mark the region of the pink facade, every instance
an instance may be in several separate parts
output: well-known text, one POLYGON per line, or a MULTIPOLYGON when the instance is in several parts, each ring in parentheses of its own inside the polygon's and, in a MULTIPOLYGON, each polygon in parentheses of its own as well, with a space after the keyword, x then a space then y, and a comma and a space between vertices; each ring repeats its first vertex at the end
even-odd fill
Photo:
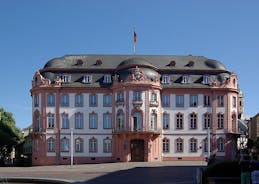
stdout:
POLYGON ((215 153, 219 159, 230 159, 234 157, 236 148, 235 137, 237 131, 238 105, 238 85, 237 76, 229 71, 219 62, 202 57, 188 56, 107 56, 103 55, 97 56, 67 56, 51 60, 40 71, 36 72, 33 78, 31 92, 33 100, 33 133, 31 134, 33 142, 32 164, 36 165, 69 164, 72 150, 74 163, 128 162, 133 161, 193 160, 204 160, 208 155, 208 128, 211 129, 210 153, 215 153))

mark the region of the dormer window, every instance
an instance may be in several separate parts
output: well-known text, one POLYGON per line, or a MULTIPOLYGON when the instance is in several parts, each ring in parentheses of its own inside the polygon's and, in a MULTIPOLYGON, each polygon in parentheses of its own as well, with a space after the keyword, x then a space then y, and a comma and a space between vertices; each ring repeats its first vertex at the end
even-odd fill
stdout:
POLYGON ((203 78, 203 84, 209 84, 210 83, 210 79, 208 75, 204 75, 203 78))
POLYGON ((69 83, 71 80, 71 76, 69 75, 63 75, 61 76, 62 82, 67 83, 69 83))
POLYGON ((110 74, 106 74, 105 76, 104 74, 104 78, 103 82, 106 83, 111 83, 111 75, 110 74))
POLYGON ((182 81, 183 84, 185 84, 189 83, 189 76, 188 75, 184 75, 182 81))
POLYGON ((169 76, 167 75, 162 75, 162 82, 161 80, 162 84, 168 84, 169 82, 169 76))
POLYGON ((101 59, 97 59, 95 65, 101 65, 102 64, 102 60, 101 59))
POLYGON ((171 62, 170 60, 170 62, 167 66, 171 67, 175 67, 176 63, 173 59, 171 62))
POLYGON ((85 83, 91 83, 92 81, 92 75, 85 75, 83 78, 82 82, 85 83))

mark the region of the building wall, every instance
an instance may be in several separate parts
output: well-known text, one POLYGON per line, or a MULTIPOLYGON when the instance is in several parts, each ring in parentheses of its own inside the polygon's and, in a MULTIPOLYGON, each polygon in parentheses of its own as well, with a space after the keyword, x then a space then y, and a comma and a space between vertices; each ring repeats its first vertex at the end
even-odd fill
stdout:
POLYGON ((231 135, 237 132, 238 104, 237 75, 231 74, 228 80, 217 85, 211 84, 210 88, 168 87, 165 84, 163 87, 160 81, 148 81, 145 77, 140 80, 132 80, 131 75, 123 81, 112 81, 114 82, 111 88, 104 88, 62 87, 61 85, 51 84, 38 73, 36 73, 34 78, 33 87, 31 91, 33 99, 39 96, 38 105, 33 101, 33 107, 32 114, 34 131, 33 136, 33 150, 32 157, 33 165, 66 164, 70 163, 71 149, 71 131, 73 131, 73 145, 77 139, 83 140, 83 147, 82 152, 76 152, 73 146, 74 163, 86 163, 120 161, 131 161, 133 158, 133 141, 143 141, 143 161, 178 160, 203 160, 208 156, 208 152, 205 148, 205 141, 208 137, 208 129, 204 127, 204 114, 211 114, 210 136, 211 138, 211 152, 216 154, 217 157, 225 159, 233 158, 234 154, 235 144, 231 135), (134 130, 134 120, 133 116, 136 112, 140 113, 142 117, 142 121, 141 130, 134 130), (112 124, 110 129, 103 129, 103 114, 110 113, 112 118, 112 124), (97 122, 98 124, 96 129, 90 129, 89 124, 89 115, 92 113, 97 114, 97 122), (77 129, 75 126, 75 114, 80 113, 83 115, 83 128, 77 129), (117 117, 120 112, 124 113, 124 120, 125 126, 122 131, 118 129, 118 125, 117 117), (111 94, 111 106, 107 107, 103 107, 103 95, 111 94), (112 140, 112 147, 110 152, 104 153, 104 139, 112 140), (66 129, 62 128, 62 114, 68 114, 69 120, 69 127, 66 129), (75 95, 83 94, 83 106, 79 107, 75 106, 75 95), (90 152, 89 139, 95 139, 97 142, 97 152, 90 152), (55 106, 47 106, 47 95, 52 93, 55 97, 55 106), (184 105, 181 107, 176 107, 176 95, 184 95, 184 105), (48 113, 54 114, 55 126, 52 128, 48 128, 48 113), (163 129, 163 113, 169 114, 169 125, 168 129, 163 129), (197 114, 196 125, 195 129, 190 128, 190 114, 197 114), (183 128, 176 128, 177 121, 176 117, 179 113, 183 115, 183 128), (89 105, 89 96, 93 94, 97 96, 97 105, 93 107, 89 105), (61 96, 66 93, 69 98, 69 105, 64 107, 61 104, 61 96), (198 104, 194 107, 190 106, 190 95, 197 95, 198 99, 198 104), (65 151, 61 151, 61 140, 65 139, 69 141, 69 149, 65 151), (52 151, 47 151, 49 139, 55 139, 55 149, 52 151), (169 106, 163 106, 162 101, 162 95, 169 95, 169 106), (134 102, 133 97, 136 91, 141 92, 141 102, 134 102), (156 128, 151 129, 152 123, 151 114, 156 114, 157 121, 156 128), (157 103, 151 104, 151 93, 157 93, 157 103), (204 106, 204 95, 210 96, 210 106, 204 106), (117 95, 122 91, 124 98, 124 102, 117 102, 117 95), (222 127, 218 127, 218 116, 223 114, 223 123, 222 127), (177 140, 182 139, 182 151, 177 151, 177 140), (223 96, 223 106, 218 107, 218 96, 223 96), (196 144, 195 149, 191 151, 191 140, 195 140, 196 144), (168 150, 165 150, 163 141, 168 139, 168 150), (40 121, 40 126, 37 130, 38 117, 40 121), (222 140, 221 149, 218 143, 222 140), (37 82, 42 84, 37 86, 37 82))

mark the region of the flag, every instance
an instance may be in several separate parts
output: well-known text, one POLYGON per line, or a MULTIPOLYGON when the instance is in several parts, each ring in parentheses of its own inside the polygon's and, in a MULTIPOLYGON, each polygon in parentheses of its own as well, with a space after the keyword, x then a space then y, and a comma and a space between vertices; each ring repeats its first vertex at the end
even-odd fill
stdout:
POLYGON ((137 40, 137 35, 135 31, 134 32, 134 44, 136 44, 137 40))

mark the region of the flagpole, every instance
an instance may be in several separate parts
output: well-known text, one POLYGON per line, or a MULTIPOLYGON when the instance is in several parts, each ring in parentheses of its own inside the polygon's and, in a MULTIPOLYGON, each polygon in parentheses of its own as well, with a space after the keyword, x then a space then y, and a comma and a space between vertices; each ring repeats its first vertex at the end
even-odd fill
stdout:
POLYGON ((133 40, 134 44, 133 50, 133 54, 136 55, 136 49, 137 35, 135 30, 135 26, 134 29, 134 36, 133 40))

